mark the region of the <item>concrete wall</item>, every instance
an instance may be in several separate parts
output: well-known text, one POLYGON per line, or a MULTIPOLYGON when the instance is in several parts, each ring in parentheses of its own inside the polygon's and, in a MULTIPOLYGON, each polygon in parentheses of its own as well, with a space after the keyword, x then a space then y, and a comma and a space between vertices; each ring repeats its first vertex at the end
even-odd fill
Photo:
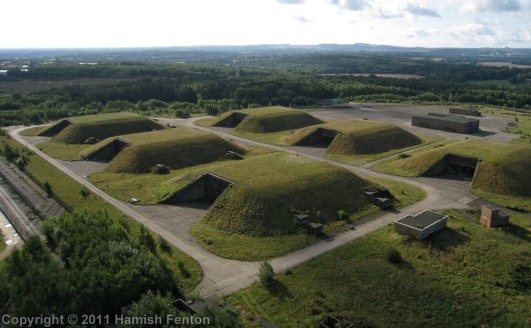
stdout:
POLYGON ((332 142, 337 135, 339 131, 328 129, 322 128, 318 128, 312 133, 297 143, 297 145, 304 146, 317 146, 328 147, 332 142))
POLYGON ((447 226, 447 216, 445 218, 429 226, 422 229, 422 230, 403 224, 399 222, 395 222, 394 227, 394 231, 401 234, 405 235, 409 235, 414 237, 419 240, 423 240, 431 234, 443 229, 447 226))
POLYGON ((39 134, 40 136, 51 137, 55 136, 56 135, 67 127, 73 123, 69 120, 64 119, 51 127, 48 129, 44 131, 39 134))
POLYGON ((443 218, 445 219, 440 220, 434 224, 431 225, 423 229, 420 233, 418 239, 420 240, 424 239, 430 235, 431 234, 443 229, 447 227, 447 217, 443 218))
POLYGON ((434 115, 433 117, 417 116, 412 116, 412 125, 427 128, 441 130, 450 132, 461 133, 471 133, 479 131, 479 120, 475 121, 467 122, 456 122, 444 120, 434 115))
POLYGON ((247 116, 248 115, 241 113, 237 112, 233 112, 235 113, 232 113, 226 118, 216 124, 215 125, 215 126, 222 127, 230 127, 234 128, 235 127, 243 121, 247 116))
POLYGON ((481 114, 479 111, 470 109, 454 108, 450 108, 449 111, 449 113, 453 114, 457 114, 471 116, 481 116, 481 114))
POLYGON ((440 175, 448 173, 464 173, 472 177, 474 174, 478 164, 479 160, 475 158, 460 155, 452 154, 445 154, 443 158, 423 173, 422 176, 433 176, 440 175))
POLYGON ((207 173, 183 189, 174 194, 165 201, 166 204, 172 204, 199 201, 215 201, 224 190, 232 185, 232 182, 221 177, 207 173))
POLYGON ((91 161, 100 161, 107 162, 111 160, 121 151, 126 147, 129 146, 129 143, 123 139, 117 138, 105 146, 87 156, 87 159, 91 161))

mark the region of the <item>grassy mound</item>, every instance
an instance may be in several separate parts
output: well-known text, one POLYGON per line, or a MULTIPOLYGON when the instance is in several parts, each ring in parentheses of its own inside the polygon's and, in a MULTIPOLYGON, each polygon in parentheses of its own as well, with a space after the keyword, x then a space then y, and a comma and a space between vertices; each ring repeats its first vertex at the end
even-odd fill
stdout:
MULTIPOLYGON (((426 171, 444 157, 445 154, 454 154, 477 158, 481 159, 477 167, 473 183, 472 188, 487 192, 516 196, 531 197, 531 172, 529 168, 531 164, 531 152, 528 148, 520 146, 507 144, 502 144, 484 141, 473 140, 467 140, 453 143, 448 145, 421 152, 405 159, 401 159, 393 160, 391 164, 395 167, 395 172, 402 175, 417 176, 423 175, 426 171)), ((380 167, 385 169, 388 164, 386 163, 380 167)))
MULTIPOLYGON (((54 141, 70 144, 81 144, 91 137, 101 140, 111 137, 119 135, 143 132, 164 129, 161 125, 143 116, 126 112, 115 113, 92 115, 69 118, 68 120, 73 123, 60 130, 55 136, 54 141)), ((41 135, 46 135, 48 131, 56 129, 56 125, 63 124, 63 120, 38 133, 41 135)))
POLYGON ((237 162, 223 163, 190 173, 171 180, 160 188, 166 193, 161 198, 168 197, 171 190, 180 190, 207 170, 234 182, 233 186, 222 194, 211 207, 201 222, 224 231, 254 236, 279 236, 297 232, 300 228, 293 218, 293 210, 309 213, 313 222, 328 223, 339 220, 337 213, 340 209, 351 215, 368 209, 371 205, 363 194, 363 189, 372 184, 345 170, 292 155, 280 153, 273 153, 253 157, 237 162))
POLYGON ((415 135, 401 128, 394 125, 384 123, 361 120, 350 120, 352 121, 335 122, 304 128, 284 138, 284 142, 291 145, 298 145, 303 143, 309 138, 319 132, 319 129, 325 129, 338 132, 336 136, 328 147, 327 153, 332 154, 357 155, 364 155, 382 153, 391 150, 404 148, 422 144, 422 139, 415 135))
MULTIPOLYGON (((228 141, 210 133, 202 132, 189 128, 181 127, 175 129, 171 129, 120 136, 121 139, 127 141, 130 145, 126 147, 109 163, 107 170, 111 172, 132 173, 148 173, 155 164, 163 164, 172 169, 177 169, 212 162, 223 159, 229 150, 244 154, 245 150, 228 141)), ((85 157, 112 142, 116 138, 109 138, 89 148, 83 153, 85 157)))
POLYGON ((285 107, 276 106, 262 108, 232 111, 223 114, 210 123, 213 126, 233 126, 237 131, 241 131, 259 133, 269 133, 286 130, 297 129, 308 126, 322 123, 322 121, 307 113, 301 110, 285 108, 285 107))

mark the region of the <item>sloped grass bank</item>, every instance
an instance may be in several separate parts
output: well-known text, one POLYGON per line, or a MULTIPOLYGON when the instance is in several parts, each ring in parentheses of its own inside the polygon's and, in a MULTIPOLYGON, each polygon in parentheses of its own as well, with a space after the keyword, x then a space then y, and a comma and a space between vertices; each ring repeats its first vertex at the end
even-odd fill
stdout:
POLYGON ((394 233, 392 227, 388 226, 338 249, 276 276, 277 283, 268 288, 258 283, 228 297, 228 301, 243 313, 248 327, 260 327, 259 321, 250 319, 258 315, 281 327, 313 327, 328 314, 351 321, 356 327, 392 328, 397 327, 461 327, 465 326, 524 327, 531 325, 531 319, 528 314, 531 301, 530 291, 516 289, 518 281, 526 278, 518 275, 518 269, 530 264, 530 253, 531 223, 527 217, 513 217, 510 227, 499 229, 488 229, 465 219, 462 213, 449 210, 450 217, 447 228, 424 241, 417 241, 394 233), (390 263, 386 258, 386 253, 391 247, 400 253, 403 260, 397 264, 390 263))
POLYGON ((232 111, 224 113, 218 117, 199 121, 198 124, 205 126, 228 126, 235 127, 236 131, 256 133, 270 133, 287 130, 300 128, 308 126, 322 123, 322 121, 302 110, 292 109, 278 106, 260 108, 232 111))
MULTIPOLYGON (((523 210, 531 210, 531 170, 527 169, 531 166, 531 152, 529 148, 516 145, 502 144, 478 140, 467 140, 456 142, 444 146, 430 149, 426 149, 413 153, 411 157, 402 159, 398 157, 371 167, 378 171, 405 176, 420 176, 439 161, 447 154, 454 154, 481 159, 477 167, 475 176, 472 185, 472 190, 479 192, 488 199, 498 200, 509 197, 524 198, 524 202, 518 202, 523 210), (490 197, 489 193, 501 196, 501 197, 490 197)), ((506 198, 502 205, 510 203, 506 198)))
MULTIPOLYGON (((68 118, 71 123, 54 136, 54 141, 70 144, 82 144, 88 139, 92 137, 101 140, 114 136, 119 135, 143 132, 164 129, 161 125, 143 116, 127 112, 122 112, 118 113, 114 113, 91 115, 68 118)), ((63 124, 61 120, 55 124, 41 131, 38 135, 46 135, 48 131, 56 128, 56 125, 63 124)))
MULTIPOLYGON (((165 165, 172 169, 177 169, 226 159, 226 153, 230 151, 242 154, 246 153, 244 149, 227 140, 221 138, 211 133, 198 131, 180 126, 179 128, 120 136, 120 138, 130 143, 113 158, 106 170, 111 172, 134 173, 148 173, 154 165, 159 164, 165 165)), ((103 141, 83 151, 82 156, 90 158, 90 155, 100 150, 115 139, 111 138, 103 141)))

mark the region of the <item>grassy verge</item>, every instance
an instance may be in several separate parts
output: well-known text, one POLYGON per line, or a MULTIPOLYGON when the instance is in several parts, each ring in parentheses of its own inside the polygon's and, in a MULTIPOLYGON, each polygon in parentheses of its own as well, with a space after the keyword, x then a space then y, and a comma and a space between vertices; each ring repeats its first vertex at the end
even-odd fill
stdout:
MULTIPOLYGON (((55 167, 39 156, 34 154, 29 156, 30 160, 26 169, 41 181, 45 181, 49 182, 54 192, 75 209, 85 209, 91 211, 104 211, 108 212, 110 216, 119 217, 126 217, 121 212, 97 196, 90 194, 84 198, 81 193, 82 186, 71 178, 65 175, 55 167)), ((180 279, 182 285, 185 290, 191 290, 199 283, 202 278, 201 268, 197 262, 177 249, 173 249, 170 255, 165 255, 169 261, 169 265, 173 268, 180 279), (183 270, 179 269, 178 262, 182 262, 189 274, 183 274, 183 270)), ((9 143, 12 147, 23 148, 20 144, 12 139, 4 137, 0 137, 0 147, 5 143, 9 143)), ((140 224, 131 219, 127 218, 129 225, 134 233, 139 233, 140 229, 140 224)))
MULTIPOLYGON (((401 176, 410 177, 419 176, 425 169, 425 167, 418 167, 418 170, 413 170, 409 167, 404 167, 399 165, 405 160, 397 155, 396 157, 389 159, 371 166, 371 169, 375 171, 401 176)), ((446 140, 441 143, 436 145, 432 147, 427 147, 410 153, 411 156, 414 156, 425 153, 437 148, 455 143, 458 140, 446 140)))
POLYGON ((447 228, 423 241, 417 241, 394 233, 393 228, 389 226, 277 276, 277 283, 268 289, 259 283, 228 297, 228 301, 242 312, 248 327, 260 327, 257 315, 281 327, 314 327, 327 314, 348 320, 356 327, 462 327, 467 326, 522 327, 531 325, 531 317, 527 316, 531 302, 531 293, 515 289, 516 279, 514 273, 519 265, 529 265, 531 223, 527 217, 512 217, 512 223, 508 228, 488 229, 465 219, 465 214, 455 211, 449 211, 450 217, 447 228), (395 248, 401 255, 403 260, 397 264, 390 263, 386 258, 388 248, 395 248))
POLYGON ((325 157, 333 160, 351 165, 361 165, 379 160, 380 159, 396 154, 402 153, 410 150, 428 145, 437 142, 441 140, 441 138, 435 137, 428 137, 419 137, 422 139, 422 143, 417 145, 399 149, 393 149, 383 153, 367 155, 351 155, 333 154, 325 153, 325 157))
POLYGON ((23 136, 36 136, 45 129, 46 129, 46 127, 38 126, 36 127, 34 127, 23 130, 20 134, 23 136))
POLYGON ((370 180, 374 181, 384 186, 395 198, 393 205, 396 208, 400 208, 421 200, 427 196, 426 192, 422 189, 416 186, 409 184, 397 181, 379 178, 371 178, 370 180))
POLYGON ((190 228, 190 232, 202 245, 207 250, 219 256, 232 259, 247 261, 258 260, 266 258, 272 258, 280 256, 302 248, 308 245, 311 240, 315 238, 304 232, 285 236, 265 237, 252 237, 241 234, 231 233, 220 230, 206 224, 198 223, 190 228))
POLYGON ((519 211, 531 212, 531 198, 527 197, 521 197, 504 195, 486 192, 480 190, 476 188, 472 188, 471 192, 477 196, 488 200, 493 202, 497 204, 514 210, 519 211))
POLYGON ((0 255, 7 247, 7 246, 5 242, 4 236, 1 230, 0 232, 0 255))
POLYGON ((51 157, 63 160, 76 160, 80 159, 80 152, 87 148, 91 146, 90 144, 68 144, 52 141, 48 142, 37 144, 37 148, 45 153, 51 157))

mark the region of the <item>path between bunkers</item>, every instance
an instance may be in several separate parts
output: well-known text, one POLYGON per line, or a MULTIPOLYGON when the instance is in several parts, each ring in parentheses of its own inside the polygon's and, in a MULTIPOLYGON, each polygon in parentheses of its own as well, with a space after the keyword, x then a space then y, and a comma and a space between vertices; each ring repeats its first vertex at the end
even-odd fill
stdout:
MULTIPOLYGON (((468 208, 467 204, 477 199, 469 191, 465 184, 461 181, 425 178, 414 178, 400 177, 372 171, 362 167, 356 167, 334 161, 312 153, 310 146, 306 151, 305 147, 275 146, 245 139, 229 134, 227 128, 209 128, 196 126, 193 122, 199 118, 185 120, 177 119, 159 119, 167 121, 174 125, 188 126, 199 130, 209 131, 238 143, 275 149, 344 168, 360 176, 371 178, 380 178, 409 183, 425 190, 428 195, 425 199, 395 211, 387 213, 382 216, 350 230, 289 254, 271 260, 274 269, 277 273, 301 264, 381 228, 408 214, 420 212, 427 209, 462 208, 468 208)), ((156 234, 160 235, 173 245, 196 260, 201 265, 204 275, 202 280, 196 289, 202 297, 214 294, 218 296, 228 295, 249 286, 258 280, 257 274, 260 262, 248 262, 226 259, 213 254, 207 251, 184 229, 178 233, 170 232, 154 223, 149 217, 139 211, 132 205, 115 199, 94 186, 85 178, 77 175, 59 161, 52 158, 26 142, 19 134, 24 128, 19 128, 8 131, 12 137, 30 149, 76 181, 87 186, 89 190, 120 210, 126 215, 143 224, 156 234)))

